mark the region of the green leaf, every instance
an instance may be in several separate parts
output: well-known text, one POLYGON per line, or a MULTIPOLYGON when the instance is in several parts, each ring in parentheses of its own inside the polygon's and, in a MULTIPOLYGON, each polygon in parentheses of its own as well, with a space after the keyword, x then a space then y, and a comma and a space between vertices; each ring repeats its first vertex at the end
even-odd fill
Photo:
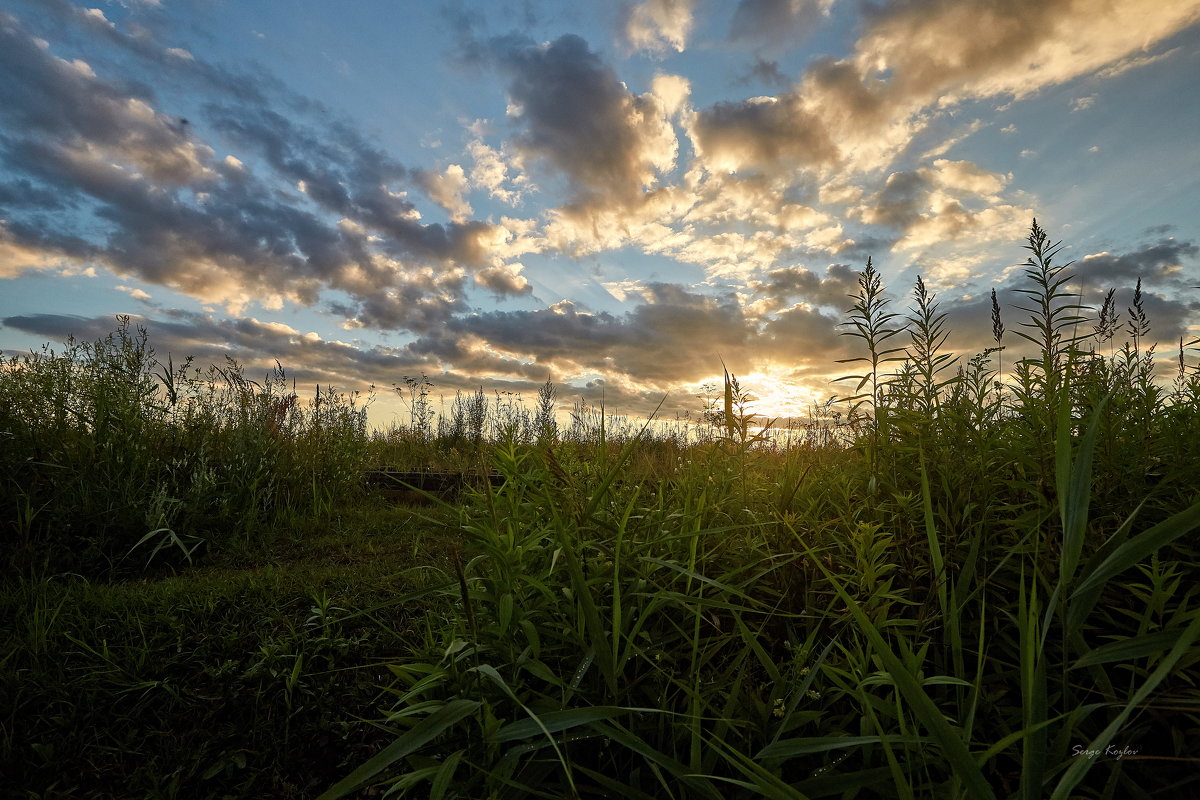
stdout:
POLYGON ((1127 662, 1153 655, 1173 647, 1186 630, 1181 627, 1164 631, 1126 638, 1097 647, 1085 654, 1072 665, 1073 669, 1118 661, 1127 662))
POLYGON ((1123 543, 1089 575, 1084 578, 1071 595, 1072 600, 1081 599, 1097 590, 1112 577, 1132 567, 1160 548, 1200 527, 1200 501, 1123 543))
POLYGON ((399 760, 416 751, 465 718, 473 714, 482 704, 478 701, 458 699, 449 702, 401 736, 390 745, 354 770, 351 774, 320 795, 318 800, 335 800, 346 796, 365 785, 373 778, 399 760))
POLYGON ((458 750, 446 758, 431 781, 429 800, 442 800, 450 784, 465 751, 458 750))
POLYGON ((491 739, 494 743, 501 743, 521 740, 534 735, 547 735, 583 725, 620 716, 628 712, 625 708, 609 706, 597 706, 583 708, 567 709, 540 714, 535 718, 523 719, 508 724, 501 728, 491 739))
MULTIPOLYGON (((849 748, 882 742, 882 736, 827 736, 825 737, 806 737, 783 739, 765 747, 756 754, 755 759, 760 760, 787 759, 809 754, 849 748)), ((920 744, 930 742, 927 737, 888 737, 889 742, 899 744, 920 744)))

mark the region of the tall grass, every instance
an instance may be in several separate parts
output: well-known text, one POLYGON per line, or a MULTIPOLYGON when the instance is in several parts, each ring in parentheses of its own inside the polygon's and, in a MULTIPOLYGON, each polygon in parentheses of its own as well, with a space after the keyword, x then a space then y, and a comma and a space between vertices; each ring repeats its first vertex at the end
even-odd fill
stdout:
POLYGON ((365 410, 358 398, 318 386, 311 402, 301 402, 281 366, 256 382, 234 360, 202 371, 189 361, 160 363, 145 333, 122 318, 114 332, 94 343, 69 341, 61 354, 48 349, 0 363, 0 427, 5 445, 0 451, 0 518, 8 522, 0 550, 11 572, 36 575, 69 571, 96 577, 139 570, 150 557, 182 564, 208 545, 231 547, 252 543, 258 530, 285 513, 321 514, 358 487, 367 436, 365 410))

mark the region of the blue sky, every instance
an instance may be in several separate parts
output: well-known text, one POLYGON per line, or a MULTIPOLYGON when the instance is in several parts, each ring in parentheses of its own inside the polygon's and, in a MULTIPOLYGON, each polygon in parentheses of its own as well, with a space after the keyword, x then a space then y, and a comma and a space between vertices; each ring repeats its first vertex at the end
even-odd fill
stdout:
POLYGON ((848 0, 632 0, 626 3, 224 2, 217 0, 147 0, 78 5, 67 0, 0 0, 0 343, 9 354, 73 336, 94 339, 125 313, 147 328, 158 351, 206 362, 236 356, 253 374, 281 361, 304 383, 383 387, 426 373, 439 393, 479 387, 533 394, 549 374, 566 402, 583 394, 636 415, 668 396, 667 413, 695 408, 698 387, 730 366, 772 414, 791 413, 850 386, 829 383, 855 344, 838 332, 858 270, 872 256, 902 311, 919 273, 951 314, 954 350, 967 357, 990 344, 989 296, 996 288, 1013 328, 1024 236, 1034 215, 1064 245, 1086 302, 1097 303, 1110 286, 1124 308, 1139 276, 1164 361, 1200 332, 1199 148, 1200 4, 1197 0, 920 0, 869 4, 848 0))

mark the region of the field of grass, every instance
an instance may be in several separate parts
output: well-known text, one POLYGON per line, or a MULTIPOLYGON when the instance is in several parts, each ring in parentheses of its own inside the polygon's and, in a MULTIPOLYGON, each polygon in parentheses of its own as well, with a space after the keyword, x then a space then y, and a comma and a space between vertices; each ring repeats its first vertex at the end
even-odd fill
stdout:
POLYGON ((121 325, 109 339, 11 360, 0 371, 0 551, 7 566, 0 599, 0 793, 23 798, 191 797, 650 798, 1130 798, 1195 795, 1200 772, 1200 375, 1194 342, 1182 342, 1174 374, 1161 378, 1139 293, 1123 314, 1108 297, 1093 311, 1068 291, 1069 273, 1036 223, 1029 236, 1024 308, 993 310, 994 348, 970 358, 946 353, 945 317, 920 281, 906 307, 890 300, 869 262, 844 329, 861 344, 843 409, 773 436, 732 374, 705 409, 701 429, 633 424, 581 405, 560 429, 549 383, 532 409, 481 393, 457 396, 448 414, 434 414, 423 379, 402 386, 412 419, 391 431, 368 433, 362 399, 323 390, 309 403, 299 402, 281 369, 257 383, 233 362, 204 371, 156 359, 144 335, 121 325), (363 471, 380 466, 499 474, 454 497, 394 506, 364 488, 363 471))

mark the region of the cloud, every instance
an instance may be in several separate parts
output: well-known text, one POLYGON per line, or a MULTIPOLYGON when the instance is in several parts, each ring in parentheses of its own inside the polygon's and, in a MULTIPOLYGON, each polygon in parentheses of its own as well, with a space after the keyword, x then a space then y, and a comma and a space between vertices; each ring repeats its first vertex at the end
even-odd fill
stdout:
POLYGON ((1017 238, 1033 211, 1003 202, 1000 195, 1011 176, 990 172, 969 161, 936 159, 931 167, 890 174, 882 189, 853 212, 867 223, 889 227, 901 233, 893 249, 914 250, 965 239, 977 241, 992 239, 1017 238))
POLYGON ((1173 57, 1181 51, 1179 46, 1160 53, 1147 55, 1138 54, 1127 56, 1099 71, 1097 77, 1103 80, 1113 78, 1128 71, 1140 68, 1173 57))
POLYGON ((462 167, 454 163, 441 172, 418 172, 418 181, 423 187, 430 198, 449 213, 452 221, 456 223, 464 223, 473 213, 470 203, 464 198, 468 187, 468 179, 462 167))
POLYGON ((746 317, 735 297, 713 298, 673 284, 649 283, 640 289, 644 302, 622 316, 584 311, 567 302, 545 310, 480 313, 454 319, 444 330, 428 333, 411 346, 414 353, 429 354, 467 371, 503 368, 525 376, 544 375, 548 367, 558 374, 600 372, 611 382, 641 386, 643 390, 665 390, 674 383, 711 375, 720 354, 728 363, 747 364, 753 356, 750 346, 757 328, 746 317))
POLYGON ((141 289, 120 285, 113 287, 118 291, 128 294, 132 299, 144 302, 151 300, 151 295, 141 289))
POLYGON ((801 95, 790 91, 778 97, 757 97, 738 102, 721 102, 698 112, 693 129, 694 142, 705 165, 712 171, 762 170, 790 165, 816 167, 835 163, 840 152, 819 117, 806 109, 801 95))
POLYGON ((0 67, 12 77, 0 84, 0 161, 15 177, 0 186, 0 196, 18 195, 0 229, 0 262, 7 277, 31 269, 78 268, 88 263, 239 310, 253 302, 276 308, 286 301, 315 306, 329 289, 346 294, 332 305, 356 318, 356 324, 421 330, 462 309, 468 276, 497 295, 528 293, 519 268, 496 256, 509 234, 497 226, 467 219, 466 176, 456 164, 438 173, 406 169, 337 118, 286 93, 276 96, 270 80, 251 92, 199 61, 161 52, 146 35, 126 37, 101 15, 76 15, 68 5, 50 4, 66 20, 141 57, 188 62, 181 74, 214 91, 197 124, 161 109, 162 101, 149 86, 98 72, 88 61, 64 59, 10 14, 0 15, 0 67), (408 194, 408 187, 421 188, 450 212, 449 224, 426 224, 408 194), (221 158, 200 132, 214 132, 238 150, 221 158), (37 212, 67 207, 90 213, 46 218, 37 212))
POLYGON ((567 35, 541 46, 519 36, 492 40, 490 49, 495 65, 507 79, 512 121, 520 128, 511 143, 526 160, 545 164, 567 179, 572 202, 578 211, 593 206, 639 203, 644 190, 656 184, 659 174, 673 168, 679 148, 674 130, 667 118, 667 102, 653 93, 633 95, 610 68, 579 36, 567 35))
POLYGON ((149 103, 153 97, 141 86, 111 84, 98 80, 91 66, 83 60, 67 60, 51 54, 44 42, 26 33, 14 16, 0 12, 0 70, 10 77, 0 83, 0 117, 11 130, 18 130, 30 137, 52 137, 62 151, 83 158, 113 162, 171 186, 205 181, 213 176, 207 165, 212 160, 212 150, 191 138, 184 120, 157 112, 149 103))
POLYGON ((1195 263, 1200 255, 1200 247, 1194 241, 1181 241, 1168 237, 1126 253, 1116 254, 1107 251, 1086 255, 1075 263, 1072 270, 1091 287, 1098 288, 1116 287, 1130 288, 1140 277, 1148 287, 1161 286, 1181 290, 1196 284, 1195 279, 1186 276, 1195 272, 1184 268, 1186 263, 1195 263))
POLYGON ((768 272, 766 280, 751 282, 750 287, 756 296, 762 297, 767 301, 761 310, 772 312, 780 309, 795 300, 803 300, 807 305, 831 307, 840 309, 850 303, 848 297, 856 291, 859 270, 845 264, 833 264, 828 267, 824 276, 802 267, 788 267, 768 272))
MULTIPOLYGON (((211 364, 223 366, 229 356, 243 365, 251 378, 271 370, 278 360, 301 385, 337 385, 350 390, 365 389, 370 382, 385 385, 402 380, 402 376, 433 372, 434 365, 427 360, 415 359, 400 349, 326 340, 314 332, 303 333, 286 324, 249 317, 231 318, 177 310, 163 310, 157 318, 130 314, 130 323, 147 329, 150 342, 163 360, 170 353, 177 365, 185 356, 193 356, 201 370, 211 364)), ((108 335, 117 327, 114 316, 87 317, 50 314, 13 315, 0 321, 0 325, 29 334, 65 341, 69 336, 84 341, 94 341, 108 335)))
POLYGON ((739 0, 730 24, 728 37, 732 41, 747 41, 775 46, 792 42, 808 34, 831 4, 831 0, 739 0))
POLYGON ((468 143, 467 152, 472 157, 473 163, 469 176, 471 187, 486 190, 490 196, 511 206, 517 205, 524 193, 532 188, 529 180, 524 174, 520 156, 492 148, 479 137, 468 143), (517 173, 510 176, 510 171, 517 173))
POLYGON ((56 246, 45 239, 40 234, 24 225, 11 223, 0 219, 0 279, 13 279, 29 271, 40 270, 65 269, 77 261, 76 255, 87 249, 84 242, 77 240, 56 246))
POLYGON ((1141 52, 1200 19, 1200 2, 1189 0, 1177 3, 1147 4, 1138 0, 1021 0, 1000 4, 984 0, 910 0, 870 10, 866 31, 856 44, 854 60, 864 75, 888 72, 890 90, 902 96, 927 100, 1010 95, 1018 98, 1094 71, 1141 52))
MULTIPOLYGON (((698 110, 693 135, 705 166, 714 171, 801 169, 868 173, 888 165, 934 117, 964 101, 1006 95, 1017 98, 1130 59, 1200 19, 1200 0, 1148 6, 1138 0, 1026 0, 1001 5, 984 0, 911 0, 866 8, 863 31, 850 58, 816 60, 795 85, 777 95, 720 103, 698 110)), ((790 13, 794 4, 780 0, 738 6, 751 19, 772 19, 772 14, 790 13)))
POLYGON ((754 63, 744 75, 737 79, 736 83, 742 85, 748 84, 756 81, 768 85, 786 86, 789 82, 788 78, 781 72, 778 61, 766 60, 756 55, 754 63))
POLYGON ((678 52, 684 52, 694 24, 694 15, 696 0, 642 0, 638 2, 626 4, 623 8, 622 32, 631 49, 653 52, 662 52, 669 49, 678 52))

